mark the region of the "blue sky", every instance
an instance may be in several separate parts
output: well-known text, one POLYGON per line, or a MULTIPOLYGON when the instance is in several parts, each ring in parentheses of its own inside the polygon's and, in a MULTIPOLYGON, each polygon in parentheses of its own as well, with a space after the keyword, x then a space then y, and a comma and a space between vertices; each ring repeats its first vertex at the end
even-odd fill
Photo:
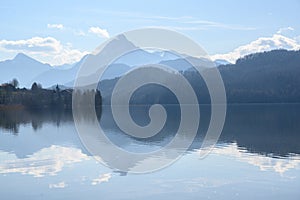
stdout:
POLYGON ((275 1, 265 0, 240 1, 236 0, 226 1, 215 0, 205 1, 196 0, 174 1, 160 1, 156 0, 146 1, 111 1, 2 1, 0 7, 1 28, 0 35, 0 60, 12 58, 19 52, 23 52, 36 59, 53 64, 58 64, 75 62, 84 54, 92 51, 107 38, 122 32, 138 28, 151 26, 169 28, 180 32, 190 37, 197 42, 214 58, 222 58, 233 61, 239 56, 256 51, 278 48, 297 49, 300 43, 300 0, 279 0, 275 1))

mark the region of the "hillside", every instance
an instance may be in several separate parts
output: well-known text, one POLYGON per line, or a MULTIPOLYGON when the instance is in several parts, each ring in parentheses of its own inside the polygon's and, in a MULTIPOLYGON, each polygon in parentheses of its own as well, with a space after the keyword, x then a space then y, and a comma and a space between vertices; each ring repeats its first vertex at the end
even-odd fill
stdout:
POLYGON ((252 54, 240 59, 233 65, 223 65, 219 67, 220 72, 223 78, 226 89, 228 101, 232 103, 258 103, 262 102, 273 103, 284 103, 288 102, 291 103, 300 102, 300 87, 299 89, 300 81, 299 77, 300 75, 300 51, 274 50, 273 51, 261 53, 252 54))
MULTIPOLYGON (((300 91, 299 87, 300 83, 300 51, 274 50, 268 52, 252 54, 240 59, 234 64, 221 65, 218 67, 223 80, 226 92, 228 103, 300 103, 300 91)), ((150 85, 144 86, 135 92, 131 99, 131 103, 138 104, 150 104, 157 103, 176 104, 177 102, 174 95, 166 88, 154 84, 150 85)), ((182 73, 190 83, 197 95, 200 103, 209 103, 210 99, 207 87, 198 72, 190 68, 180 73, 182 73)), ((109 101, 112 90, 117 79, 105 80, 100 83, 99 87, 103 98, 103 102, 109 104, 109 101)))

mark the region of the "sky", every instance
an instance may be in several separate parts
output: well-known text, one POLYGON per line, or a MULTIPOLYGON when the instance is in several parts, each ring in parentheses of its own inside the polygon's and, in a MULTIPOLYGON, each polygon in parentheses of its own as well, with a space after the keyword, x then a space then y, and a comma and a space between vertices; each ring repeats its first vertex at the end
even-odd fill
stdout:
POLYGON ((0 6, 1 29, 0 34, 0 61, 13 58, 17 53, 22 52, 42 62, 57 65, 68 63, 73 63, 81 59, 83 55, 91 52, 108 38, 129 30, 147 27, 157 27, 166 28, 177 31, 191 38, 204 48, 212 59, 225 59, 231 62, 242 56, 251 53, 279 48, 294 49, 300 49, 300 0, 254 0, 250 1, 228 0, 221 1, 217 0, 203 1, 199 0, 169 1, 154 0, 148 1, 134 0, 122 1, 113 0, 107 1, 58 1, 54 0, 48 1, 24 1, 2 0, 0 6))

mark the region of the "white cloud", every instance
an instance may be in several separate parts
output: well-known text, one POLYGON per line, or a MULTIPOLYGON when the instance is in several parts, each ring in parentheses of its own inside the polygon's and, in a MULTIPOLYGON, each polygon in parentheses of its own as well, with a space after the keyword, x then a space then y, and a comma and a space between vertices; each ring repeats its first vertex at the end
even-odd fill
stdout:
POLYGON ((63 188, 67 187, 67 184, 63 181, 58 183, 49 184, 49 187, 50 189, 55 188, 63 188))
POLYGON ((277 32, 277 34, 282 34, 283 32, 290 31, 294 31, 294 28, 292 27, 282 27, 284 28, 280 28, 277 32))
POLYGON ((47 24, 47 28, 58 29, 62 30, 64 28, 63 24, 47 24))
POLYGON ((300 44, 294 39, 289 38, 279 34, 275 34, 271 37, 262 37, 248 44, 244 45, 241 46, 235 49, 231 52, 223 54, 217 54, 210 57, 214 60, 219 59, 224 59, 230 62, 235 63, 235 61, 239 58, 252 53, 267 51, 278 49, 296 50, 300 49, 300 44))
MULTIPOLYGON (((90 159, 86 154, 83 154, 81 150, 76 148, 65 147, 53 145, 51 147, 45 148, 33 154, 26 158, 20 158, 22 159, 17 158, 14 154, 9 153, 0 151, 0 174, 14 173, 18 173, 31 175, 35 177, 51 176, 55 175, 63 169, 64 167, 90 159)), ((62 184, 59 185, 62 186, 62 184)))
POLYGON ((112 176, 111 177, 111 173, 106 173, 101 175, 97 178, 93 179, 91 184, 94 185, 96 185, 104 182, 108 182, 112 176))
POLYGON ((105 38, 109 38, 110 37, 108 31, 106 29, 102 29, 98 27, 90 27, 88 31, 90 33, 96 34, 97 36, 105 38))
POLYGON ((0 43, 0 48, 3 50, 11 51, 20 50, 35 52, 35 53, 42 52, 50 52, 57 53, 61 51, 62 46, 59 41, 51 37, 41 38, 43 37, 33 37, 33 38, 25 40, 1 40, 0 43))
POLYGON ((24 40, 0 40, 0 51, 17 53, 22 52, 39 60, 53 65, 59 65, 67 63, 73 63, 78 61, 85 55, 90 53, 86 51, 82 51, 73 48, 71 44, 64 45, 59 41, 52 37, 34 37, 24 40))

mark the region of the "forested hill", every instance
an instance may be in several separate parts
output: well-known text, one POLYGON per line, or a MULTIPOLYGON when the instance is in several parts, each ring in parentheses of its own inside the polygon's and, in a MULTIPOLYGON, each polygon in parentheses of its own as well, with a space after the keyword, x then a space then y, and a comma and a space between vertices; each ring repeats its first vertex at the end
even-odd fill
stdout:
POLYGON ((218 66, 223 79, 226 89, 228 101, 234 103, 300 103, 300 51, 275 50, 267 52, 252 54, 238 60, 237 60, 236 64, 218 66))
MULTIPOLYGON (((235 64, 220 65, 218 68, 223 79, 228 103, 300 103, 300 51, 275 50, 267 52, 252 54, 239 59, 235 64)), ((151 104, 155 103, 172 104, 177 104, 178 102, 173 94, 168 90, 166 88, 155 85, 147 85, 137 90, 131 99, 131 104, 151 104)), ((209 93, 204 81, 196 70, 191 68, 182 72, 182 73, 190 83, 198 97, 199 103, 202 104, 210 103, 209 93)), ((111 80, 105 80, 100 84, 100 88, 104 104, 110 104, 111 93, 118 78, 111 80)), ((212 69, 204 69, 208 70, 212 69)))

